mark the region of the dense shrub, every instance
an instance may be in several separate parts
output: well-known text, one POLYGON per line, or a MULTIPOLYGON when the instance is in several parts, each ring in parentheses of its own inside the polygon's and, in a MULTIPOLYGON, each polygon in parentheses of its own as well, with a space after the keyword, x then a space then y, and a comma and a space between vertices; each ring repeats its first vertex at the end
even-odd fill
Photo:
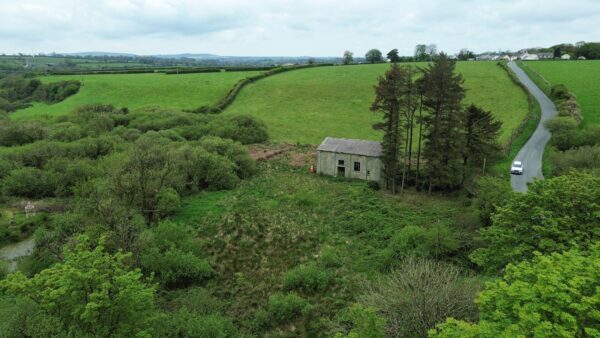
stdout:
POLYGON ((532 260, 514 264, 509 264, 502 278, 487 283, 484 291, 479 294, 477 301, 480 312, 480 320, 475 324, 451 318, 430 332, 430 337, 524 337, 528 336, 543 337, 592 337, 600 335, 600 319, 598 311, 600 307, 600 294, 597 283, 600 279, 600 244, 595 244, 587 255, 576 250, 546 255, 536 253, 532 260))
POLYGON ((269 297, 267 312, 270 319, 277 324, 279 324, 290 321, 303 315, 308 315, 312 309, 312 308, 308 301, 294 293, 285 294, 277 293, 269 297))
POLYGON ((329 286, 330 278, 329 274, 324 270, 313 263, 300 265, 290 270, 284 275, 283 284, 284 289, 289 290, 299 290, 307 292, 322 292, 329 286))
POLYGON ((427 229, 419 226, 406 226, 396 233, 390 240, 387 248, 383 252, 383 268, 388 269, 398 264, 404 259, 408 257, 424 257, 422 258, 444 256, 456 251, 461 246, 453 230, 444 224, 437 226, 433 226, 427 229))
POLYGON ((600 144, 595 146, 584 146, 577 148, 564 151, 556 151, 551 153, 550 159, 552 163, 552 173, 555 175, 562 175, 567 174, 571 169, 596 171, 595 172, 600 174, 600 144))
POLYGON ((546 122, 546 126, 551 133, 552 134, 551 143, 555 146, 560 150, 566 150, 572 148, 576 143, 576 135, 578 130, 578 126, 576 121, 568 117, 556 117, 546 122))
POLYGON ((84 136, 84 130, 78 125, 74 123, 70 122, 63 122, 51 125, 48 138, 51 140, 65 142, 71 142, 79 139, 84 136))
POLYGON ((262 143, 268 140, 268 135, 266 125, 262 122, 251 116, 228 116, 216 118, 207 125, 211 134, 217 136, 234 140, 244 144, 262 143))
POLYGON ((214 273, 213 269, 203 256, 198 242, 194 238, 194 232, 191 227, 168 222, 164 222, 157 225, 155 228, 143 233, 140 239, 140 246, 142 249, 140 256, 140 261, 143 271, 147 274, 154 274, 155 278, 162 284, 168 287, 180 287, 202 282, 210 278, 214 273))
POLYGON ((587 249, 600 235, 600 178, 584 173, 573 172, 566 175, 544 180, 534 181, 526 194, 515 194, 492 218, 492 226, 478 230, 485 247, 475 250, 471 255, 472 260, 482 268, 492 272, 498 272, 509 263, 533 257, 534 252, 548 253, 568 250, 576 245, 583 250, 587 249))
POLYGON ((6 147, 21 145, 45 139, 48 135, 48 130, 44 125, 38 122, 12 122, 8 121, 4 123, 0 122, 0 146, 8 146, 6 147))
POLYGON ((250 156, 246 148, 240 144, 228 139, 223 139, 216 137, 206 137, 201 139, 199 143, 202 147, 209 151, 224 156, 236 164, 236 173, 241 179, 251 177, 256 171, 256 163, 250 156))
POLYGON ((179 153, 182 157, 180 167, 188 190, 195 191, 207 189, 210 190, 219 190, 232 188, 240 181, 236 174, 238 167, 230 159, 218 154, 212 153, 201 147, 186 146, 181 149, 179 153))
POLYGON ((477 179, 476 184, 476 189, 475 204, 478 210, 481 221, 486 225, 490 225, 492 215, 510 199, 514 193, 510 187, 503 178, 488 176, 482 176, 477 179))
POLYGON ((58 184, 58 180, 56 176, 36 168, 26 167, 22 167, 11 171, 2 181, 3 194, 10 196, 15 196, 33 198, 38 198, 54 196, 54 193, 58 184))
POLYGON ((186 337, 209 338, 221 338, 238 337, 237 329, 229 319, 219 315, 207 315, 201 316, 183 309, 169 314, 167 321, 161 321, 156 324, 158 328, 154 332, 157 337, 186 337))
POLYGON ((449 264, 422 259, 406 259, 388 276, 382 277, 369 287, 367 292, 359 299, 365 304, 375 309, 385 320, 385 330, 388 337, 423 337, 436 324, 450 316, 462 319, 473 320, 477 318, 477 308, 473 301, 479 289, 479 283, 474 279, 465 275, 461 270, 449 264))

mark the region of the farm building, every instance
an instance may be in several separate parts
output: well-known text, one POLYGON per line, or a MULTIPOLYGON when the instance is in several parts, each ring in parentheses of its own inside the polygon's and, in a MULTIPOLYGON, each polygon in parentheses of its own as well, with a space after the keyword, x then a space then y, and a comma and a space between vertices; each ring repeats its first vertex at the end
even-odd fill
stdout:
POLYGON ((570 60, 571 58, 572 57, 568 54, 563 54, 561 57, 562 60, 570 60))
POLYGON ((538 53, 538 58, 541 60, 549 60, 554 59, 554 54, 550 52, 544 52, 542 53, 538 53))
POLYGON ((355 178, 373 181, 382 181, 382 169, 383 165, 381 160, 382 150, 382 145, 378 142, 361 140, 326 137, 317 149, 317 173, 339 177, 355 178))
POLYGON ((520 56, 520 59, 525 61, 538 60, 539 60, 539 58, 537 54, 530 54, 526 52, 520 56))

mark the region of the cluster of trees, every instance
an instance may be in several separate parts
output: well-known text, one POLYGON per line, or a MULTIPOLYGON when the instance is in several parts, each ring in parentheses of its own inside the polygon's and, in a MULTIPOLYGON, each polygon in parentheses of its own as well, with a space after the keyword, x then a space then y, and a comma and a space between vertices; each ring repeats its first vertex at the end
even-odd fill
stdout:
POLYGON ((499 149, 496 143, 496 139, 502 124, 495 120, 491 113, 475 106, 463 107, 464 90, 462 76, 455 74, 455 63, 442 53, 426 69, 416 69, 410 66, 399 66, 395 63, 380 80, 376 90, 376 98, 370 110, 382 113, 384 122, 376 127, 384 130, 383 149, 384 175, 387 189, 395 193, 398 185, 402 191, 407 184, 411 183, 420 188, 425 185, 430 192, 434 189, 450 190, 462 186, 468 177, 499 149), (416 141, 416 154, 413 158, 413 147, 416 141), (426 164, 426 172, 422 172, 422 164, 426 164), (413 159, 417 162, 413 173, 413 159), (418 136, 415 136, 415 127, 418 127, 418 136))
POLYGON ((28 79, 20 75, 6 77, 0 80, 0 111, 10 112, 16 110, 27 107, 31 102, 36 101, 51 103, 59 102, 72 95, 78 92, 81 85, 79 81, 69 80, 71 81, 63 81, 44 84, 38 79, 28 79))
POLYGON ((237 334, 232 322, 221 315, 221 308, 207 309, 200 304, 215 302, 201 287, 215 277, 213 266, 202 250, 192 226, 164 221, 180 207, 182 197, 204 190, 230 189, 256 172, 255 164, 242 144, 263 142, 269 139, 264 124, 250 117, 229 117, 150 109, 134 112, 107 105, 84 106, 71 114, 47 120, 25 121, 0 120, 0 141, 5 150, 0 156, 0 201, 7 203, 20 199, 61 198, 67 205, 65 213, 52 215, 34 233, 36 248, 33 254, 20 264, 20 272, 6 276, 5 269, 1 267, 0 295, 1 331, 10 337, 84 336, 113 337, 233 336, 237 334), (165 308, 158 303, 158 290, 175 290, 187 287, 193 294, 184 296, 165 308), (197 303, 186 303, 187 298, 194 299, 197 303))
POLYGON ((560 57, 564 54, 569 54, 575 57, 584 57, 587 59, 600 59, 600 42, 587 42, 581 41, 574 44, 567 43, 555 45, 549 48, 548 51, 553 53, 556 58, 560 57))

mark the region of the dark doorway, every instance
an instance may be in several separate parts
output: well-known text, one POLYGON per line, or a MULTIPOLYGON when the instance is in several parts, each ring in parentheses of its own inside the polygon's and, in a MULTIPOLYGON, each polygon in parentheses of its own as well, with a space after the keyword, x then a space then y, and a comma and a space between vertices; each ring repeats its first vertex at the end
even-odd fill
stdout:
POLYGON ((339 167, 338 165, 337 172, 337 177, 345 177, 345 167, 339 167))

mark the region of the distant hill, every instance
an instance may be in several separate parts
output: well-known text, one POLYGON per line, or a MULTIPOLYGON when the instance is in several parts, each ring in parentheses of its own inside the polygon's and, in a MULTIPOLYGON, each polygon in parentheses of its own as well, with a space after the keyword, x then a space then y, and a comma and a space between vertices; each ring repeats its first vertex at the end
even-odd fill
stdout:
POLYGON ((95 51, 93 52, 89 52, 67 53, 61 53, 60 55, 70 56, 91 57, 99 57, 103 56, 114 57, 136 57, 139 55, 127 53, 109 52, 95 51))

